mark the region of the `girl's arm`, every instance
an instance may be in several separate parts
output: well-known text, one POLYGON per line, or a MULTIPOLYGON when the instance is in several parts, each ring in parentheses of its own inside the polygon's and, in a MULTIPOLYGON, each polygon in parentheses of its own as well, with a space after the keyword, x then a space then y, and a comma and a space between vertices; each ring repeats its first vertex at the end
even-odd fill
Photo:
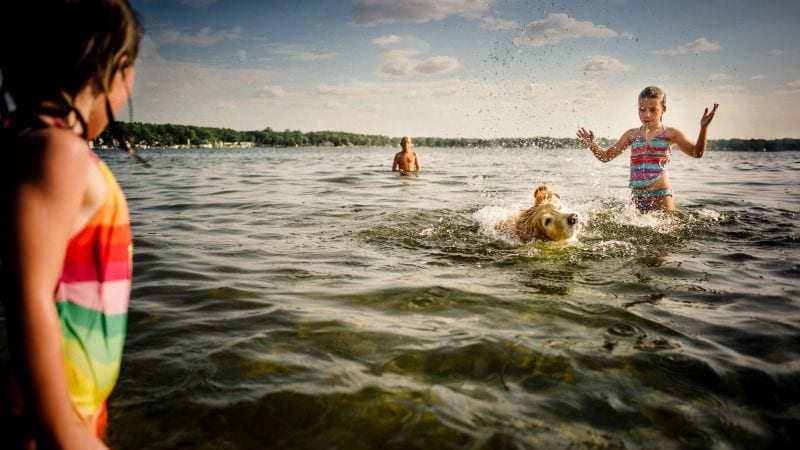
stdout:
POLYGON ((67 130, 46 130, 33 137, 30 147, 21 149, 30 156, 20 169, 23 176, 16 193, 12 227, 16 240, 11 263, 17 277, 14 291, 18 294, 14 309, 18 343, 21 348, 25 405, 33 411, 43 432, 41 445, 62 448, 105 448, 101 442, 83 426, 73 406, 68 392, 60 323, 55 306, 54 291, 61 273, 68 242, 86 192, 89 166, 89 158, 85 142, 67 130))
POLYGON ((715 103, 712 110, 709 112, 708 108, 705 108, 701 121, 700 131, 696 143, 691 142, 681 131, 673 128, 669 129, 672 141, 686 154, 693 157, 698 158, 702 157, 705 152, 707 144, 707 129, 714 117, 716 111, 719 105, 715 103))
POLYGON ((633 134, 636 130, 632 129, 625 132, 616 143, 607 149, 603 149, 600 145, 595 142, 593 132, 590 130, 588 131, 581 127, 577 132, 578 140, 588 147, 596 158, 603 162, 609 162, 621 154, 630 144, 632 140, 633 134))

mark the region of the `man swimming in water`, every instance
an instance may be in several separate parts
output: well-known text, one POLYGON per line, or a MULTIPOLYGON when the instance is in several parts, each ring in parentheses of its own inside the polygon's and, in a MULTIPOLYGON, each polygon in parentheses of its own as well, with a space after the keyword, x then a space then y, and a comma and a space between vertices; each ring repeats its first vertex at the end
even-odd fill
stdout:
POLYGON ((419 159, 419 155, 415 152, 410 150, 412 145, 411 138, 407 136, 402 138, 401 143, 402 150, 395 155, 392 168, 392 171, 400 171, 402 175, 410 175, 414 172, 417 172, 421 170, 421 165, 419 159))

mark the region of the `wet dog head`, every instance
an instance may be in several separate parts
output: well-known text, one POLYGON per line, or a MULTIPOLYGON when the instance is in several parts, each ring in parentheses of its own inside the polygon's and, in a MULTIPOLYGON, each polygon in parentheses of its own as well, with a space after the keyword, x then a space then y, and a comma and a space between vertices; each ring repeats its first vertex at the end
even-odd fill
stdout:
POLYGON ((561 241, 569 239, 574 236, 577 230, 578 220, 577 214, 573 213, 565 213, 560 211, 550 204, 543 204, 523 211, 517 221, 515 230, 518 238, 524 242, 528 242, 534 240, 542 240, 561 241))
POLYGON ((560 196, 545 185, 541 185, 534 190, 535 206, 520 213, 515 225, 515 234, 522 242, 529 242, 533 240, 541 240, 562 241, 572 238, 577 231, 578 223, 578 218, 577 214, 560 211, 560 196))

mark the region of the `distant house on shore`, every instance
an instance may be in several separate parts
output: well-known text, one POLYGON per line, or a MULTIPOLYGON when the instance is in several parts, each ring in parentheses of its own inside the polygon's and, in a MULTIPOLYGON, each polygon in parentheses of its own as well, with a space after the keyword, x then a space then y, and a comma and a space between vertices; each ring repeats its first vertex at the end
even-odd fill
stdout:
POLYGON ((216 143, 215 148, 255 148, 255 142, 249 141, 244 141, 228 142, 220 141, 216 143))

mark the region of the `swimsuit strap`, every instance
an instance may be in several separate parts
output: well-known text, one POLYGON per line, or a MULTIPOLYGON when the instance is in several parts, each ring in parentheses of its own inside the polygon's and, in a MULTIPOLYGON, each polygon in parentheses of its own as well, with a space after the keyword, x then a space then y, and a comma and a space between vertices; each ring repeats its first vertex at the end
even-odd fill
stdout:
MULTIPOLYGON (((641 137, 643 141, 647 142, 646 135, 643 135, 642 132, 645 128, 645 127, 646 126, 642 125, 637 132, 637 136, 641 137)), ((657 136, 661 136, 667 133, 667 129, 663 122, 662 123, 662 128, 661 133, 657 136)), ((633 139, 635 140, 636 135, 633 139)))

